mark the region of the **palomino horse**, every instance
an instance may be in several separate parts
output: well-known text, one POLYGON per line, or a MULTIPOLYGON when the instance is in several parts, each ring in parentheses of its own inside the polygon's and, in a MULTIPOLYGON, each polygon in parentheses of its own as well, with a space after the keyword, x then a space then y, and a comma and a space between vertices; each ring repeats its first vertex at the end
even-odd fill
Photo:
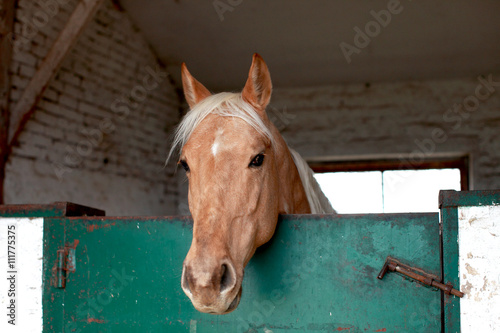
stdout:
POLYGON ((194 222, 192 243, 183 265, 181 284, 184 291, 198 311, 216 314, 225 314, 235 310, 241 298, 244 269, 257 248, 270 240, 274 233, 279 214, 333 213, 334 211, 314 180, 312 172, 302 158, 289 148, 266 114, 266 107, 270 100, 272 86, 267 65, 259 55, 255 53, 246 84, 241 93, 221 93, 213 95, 188 72, 186 65, 182 64, 182 77, 184 93, 190 109, 178 127, 171 153, 180 148, 179 163, 186 171, 189 182, 189 207, 194 222))

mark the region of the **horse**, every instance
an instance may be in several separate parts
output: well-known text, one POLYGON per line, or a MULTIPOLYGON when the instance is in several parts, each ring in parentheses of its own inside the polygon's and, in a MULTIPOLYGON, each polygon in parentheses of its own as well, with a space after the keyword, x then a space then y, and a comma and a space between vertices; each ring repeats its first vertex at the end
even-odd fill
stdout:
POLYGON ((177 150, 180 157, 177 163, 185 169, 189 184, 188 200, 193 222, 193 240, 182 267, 181 286, 197 311, 214 314, 226 314, 236 309, 241 299, 244 269, 258 247, 269 241, 275 232, 279 214, 336 213, 313 177, 313 173, 301 156, 289 147, 267 115, 266 108, 270 101, 272 85, 268 68, 261 55, 254 54, 247 81, 241 93, 224 93, 213 94, 191 75, 184 62, 181 67, 182 81, 185 98, 190 108, 177 127, 169 157, 177 150))

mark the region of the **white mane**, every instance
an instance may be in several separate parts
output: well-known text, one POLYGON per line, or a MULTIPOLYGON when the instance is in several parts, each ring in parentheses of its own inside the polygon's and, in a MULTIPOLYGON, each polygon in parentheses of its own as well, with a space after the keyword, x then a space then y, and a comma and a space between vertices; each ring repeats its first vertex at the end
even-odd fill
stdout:
POLYGON ((314 172, 310 168, 305 160, 293 149, 289 148, 291 154, 300 176, 310 207, 312 214, 332 214, 336 213, 328 199, 324 194, 321 189, 319 185, 314 177, 314 172))
MULTIPOLYGON (((175 151, 181 149, 186 144, 195 128, 210 114, 240 118, 250 125, 258 132, 270 140, 271 144, 274 144, 274 139, 271 132, 251 105, 244 101, 239 93, 228 93, 226 92, 213 95, 206 98, 189 111, 182 120, 176 130, 173 143, 167 159, 167 162, 175 151)), ((321 190, 313 175, 314 174, 305 161, 298 153, 289 148, 294 161, 300 176, 311 210, 312 214, 331 213, 335 213, 328 200, 321 190)))

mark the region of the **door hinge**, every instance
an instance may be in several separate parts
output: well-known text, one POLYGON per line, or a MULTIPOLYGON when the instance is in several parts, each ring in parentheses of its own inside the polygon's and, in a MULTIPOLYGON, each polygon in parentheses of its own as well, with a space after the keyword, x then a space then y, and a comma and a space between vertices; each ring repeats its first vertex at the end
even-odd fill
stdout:
POLYGON ((78 239, 72 244, 66 245, 64 248, 57 250, 57 260, 55 265, 53 269, 53 287, 64 289, 66 285, 66 281, 70 272, 75 272, 76 268, 76 247, 78 244, 78 239))

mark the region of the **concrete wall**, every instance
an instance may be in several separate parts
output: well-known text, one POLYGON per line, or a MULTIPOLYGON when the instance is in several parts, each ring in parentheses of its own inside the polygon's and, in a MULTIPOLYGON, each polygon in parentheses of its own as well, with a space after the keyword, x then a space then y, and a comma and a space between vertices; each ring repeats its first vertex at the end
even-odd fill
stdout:
MULTIPOLYGON (((177 210, 177 180, 172 176, 173 168, 164 168, 164 162, 167 155, 171 128, 178 121, 180 103, 175 87, 140 32, 134 27, 126 13, 120 11, 109 1, 105 1, 50 84, 15 148, 7 166, 5 186, 5 200, 7 204, 22 203, 47 203, 55 201, 70 201, 105 209, 108 215, 162 215, 175 214, 177 210)), ((40 1, 49 5, 44 7, 31 0, 20 0, 16 14, 14 51, 11 69, 12 81, 11 108, 15 105, 78 2, 74 0, 40 1)))

